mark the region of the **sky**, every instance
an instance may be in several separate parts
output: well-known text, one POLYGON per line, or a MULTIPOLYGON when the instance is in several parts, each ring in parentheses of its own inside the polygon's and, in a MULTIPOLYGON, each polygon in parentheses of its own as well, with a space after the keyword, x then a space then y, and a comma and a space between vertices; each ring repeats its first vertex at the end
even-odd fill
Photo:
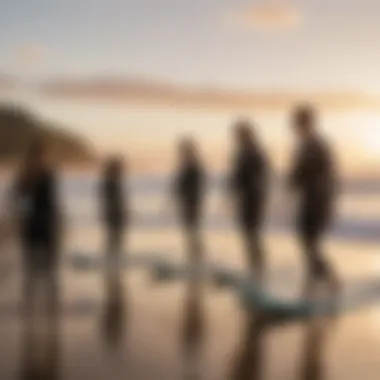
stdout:
MULTIPOLYGON (((380 95, 380 22, 380 1, 374 0, 105 0, 0 0, 0 88, 2 77, 9 75, 25 82, 38 82, 53 79, 132 78, 196 86, 255 91, 302 91, 306 93, 316 91, 357 92, 380 95)), ((60 100, 27 93, 16 93, 15 97, 26 104, 45 119, 61 124, 88 137, 102 151, 127 151, 143 157, 171 146, 179 134, 192 133, 219 147, 227 141, 231 122, 241 115, 231 111, 193 110, 177 108, 143 107, 127 104, 95 103, 70 99, 60 100)), ((380 163, 380 113, 357 114, 354 109, 351 114, 326 117, 326 125, 333 138, 338 141, 349 165, 360 162, 365 166, 380 163)), ((259 130, 269 147, 277 144, 284 151, 284 140, 289 136, 288 111, 278 115, 262 115, 260 110, 249 110, 248 116, 257 122, 259 130)))
POLYGON ((317 89, 358 90, 368 92, 380 92, 379 64, 380 60, 380 25, 378 21, 380 2, 375 0, 137 0, 0 0, 0 72, 8 73, 28 79, 55 77, 126 76, 168 80, 174 82, 248 89, 293 89, 310 90, 317 89))

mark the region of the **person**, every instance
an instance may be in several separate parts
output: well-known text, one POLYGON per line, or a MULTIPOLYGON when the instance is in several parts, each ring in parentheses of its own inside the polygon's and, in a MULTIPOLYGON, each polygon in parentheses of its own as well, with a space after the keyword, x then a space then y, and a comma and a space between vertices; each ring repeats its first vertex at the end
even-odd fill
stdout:
POLYGON ((267 200, 268 182, 268 166, 267 159, 254 133, 252 125, 247 121, 242 120, 237 122, 234 128, 234 134, 236 146, 236 150, 232 170, 229 181, 229 189, 236 208, 238 222, 240 227, 246 251, 249 269, 253 279, 259 283, 263 280, 265 265, 265 261, 261 238, 261 230, 264 219, 267 200))
POLYGON ((124 229, 128 221, 127 205, 126 204, 124 188, 124 164, 122 158, 114 156, 116 157, 111 157, 105 162, 103 179, 101 185, 101 196, 103 219, 106 229, 106 251, 109 259, 115 259, 119 261, 123 244, 123 237, 124 229))
POLYGON ((304 252, 304 257, 306 261, 307 273, 305 292, 308 296, 313 290, 314 286, 321 282, 328 283, 331 290, 335 292, 339 290, 339 281, 336 274, 323 255, 321 245, 323 236, 332 221, 337 191, 337 175, 332 152, 325 140, 318 132, 316 127, 317 119, 315 110, 310 106, 300 106, 294 111, 292 125, 299 139, 299 145, 291 171, 289 181, 291 189, 299 194, 298 221, 298 232, 304 252))
POLYGON ((188 245, 189 257, 192 262, 198 263, 202 256, 202 248, 199 233, 204 198, 205 176, 203 165, 201 162, 197 148, 194 141, 190 139, 183 139, 179 145, 179 168, 174 180, 174 194, 175 200, 178 206, 180 219, 186 233, 188 241, 188 245))
POLYGON ((57 190, 57 182, 55 170, 49 162, 48 155, 48 147, 42 139, 37 139, 29 146, 21 169, 17 176, 12 191, 13 204, 19 231, 22 254, 24 285, 24 301, 27 312, 31 311, 36 293, 36 286, 39 278, 45 279, 45 289, 49 294, 49 306, 52 312, 56 311, 58 296, 58 284, 57 271, 59 258, 60 228, 60 214, 57 190))

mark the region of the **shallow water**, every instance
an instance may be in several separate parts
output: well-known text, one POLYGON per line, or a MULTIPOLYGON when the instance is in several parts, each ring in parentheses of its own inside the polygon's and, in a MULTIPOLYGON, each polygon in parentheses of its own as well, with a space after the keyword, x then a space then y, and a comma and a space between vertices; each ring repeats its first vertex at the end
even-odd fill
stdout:
MULTIPOLYGON (((136 380, 165 379, 256 379, 261 380, 306 379, 335 380, 378 379, 379 372, 380 310, 374 307, 337 317, 334 321, 298 321, 279 326, 262 324, 252 317, 248 319, 234 294, 229 291, 216 289, 206 284, 194 295, 187 283, 156 284, 143 270, 123 274, 120 284, 106 282, 101 272, 83 273, 74 271, 65 259, 71 252, 84 251, 101 256, 104 240, 96 215, 95 201, 96 189, 92 181, 78 186, 70 182, 64 190, 64 202, 68 221, 61 273, 62 285, 62 310, 58 320, 39 320, 34 328, 20 318, 20 275, 17 262, 17 252, 5 250, 1 260, 4 268, 7 260, 14 264, 10 276, 3 281, 0 288, 0 379, 56 379, 67 380, 115 378, 136 380), (82 213, 88 213, 87 223, 81 220, 82 213)), ((146 213, 150 223, 138 223, 138 217, 125 241, 125 251, 131 253, 151 251, 172 255, 179 259, 184 257, 183 238, 172 217, 167 223, 160 212, 162 193, 157 190, 144 192, 135 184, 134 197, 136 214, 146 213)), ((268 290, 279 297, 299 297, 303 277, 301 253, 291 229, 293 225, 285 217, 277 229, 274 217, 266 235, 265 244, 268 255, 268 290)), ((360 233, 354 225, 351 233, 343 235, 336 232, 331 234, 326 245, 328 256, 347 285, 364 278, 380 277, 380 260, 377 240, 360 233)), ((226 215, 218 214, 218 206, 210 207, 210 220, 205 223, 204 240, 207 258, 239 268, 244 268, 245 263, 238 235, 226 215), (220 223, 212 223, 213 218, 220 223)), ((358 223, 355 213, 360 211, 368 198, 368 191, 346 195, 346 206, 339 223, 358 223)), ((375 201, 372 210, 376 224, 379 214, 375 201)), ((210 204, 218 205, 217 195, 210 204)), ((371 191, 372 197, 378 199, 375 191, 371 191)))
MULTIPOLYGON (((379 321, 370 310, 340 317, 329 323, 324 321, 322 327, 308 321, 280 326, 264 325, 248 319, 231 294, 206 287, 191 304, 188 284, 175 284, 157 286, 142 273, 134 273, 123 277, 122 292, 114 303, 108 299, 100 273, 81 275, 66 272, 65 276, 64 297, 66 305, 86 299, 91 301, 94 307, 86 311, 78 312, 68 309, 61 315, 59 328, 44 333, 47 323, 40 325, 34 339, 28 341, 27 329, 18 316, 2 317, 0 326, 1 342, 0 371, 2 379, 32 379, 33 369, 39 368, 39 379, 87 379, 124 378, 140 380, 167 379, 290 379, 377 379, 380 369, 378 361, 379 321), (38 361, 37 351, 49 354, 38 361)), ((2 288, 2 298, 14 299, 11 282, 2 288)))

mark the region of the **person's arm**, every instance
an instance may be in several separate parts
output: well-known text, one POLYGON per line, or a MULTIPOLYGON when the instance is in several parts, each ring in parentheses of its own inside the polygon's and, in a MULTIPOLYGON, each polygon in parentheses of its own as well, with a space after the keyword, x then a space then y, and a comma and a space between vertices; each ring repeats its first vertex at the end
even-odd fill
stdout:
POLYGON ((222 214, 226 216, 230 216, 232 212, 236 198, 236 194, 238 190, 239 175, 236 162, 234 160, 233 164, 224 178, 222 184, 222 199, 220 207, 222 211, 222 214))
POLYGON ((110 193, 110 184, 107 180, 103 179, 102 178, 100 182, 98 185, 98 203, 99 217, 102 223, 106 222, 108 219, 108 207, 107 207, 109 200, 112 195, 110 193))
POLYGON ((269 169, 267 159, 264 153, 260 152, 255 158, 254 163, 254 170, 255 176, 254 180, 255 186, 257 191, 262 192, 263 192, 267 191, 268 187, 269 175, 269 169))
POLYGON ((207 188, 207 183, 208 177, 207 179, 207 174, 206 170, 203 167, 199 170, 198 175, 198 183, 197 185, 200 190, 202 200, 207 188))
POLYGON ((291 165, 290 173, 288 174, 287 183, 289 189, 291 190, 295 190, 299 187, 300 183, 305 171, 305 167, 304 163, 302 159, 302 155, 300 151, 298 151, 294 156, 293 161, 291 165))
POLYGON ((231 160, 232 164, 226 177, 224 186, 225 192, 224 192, 226 197, 230 201, 235 198, 237 192, 240 186, 241 169, 240 166, 241 166, 236 156, 231 160))
POLYGON ((63 242, 67 232, 67 225, 65 215, 62 209, 61 200, 60 202, 59 180, 58 176, 55 171, 51 170, 48 174, 47 179, 47 194, 46 194, 49 199, 48 207, 52 208, 51 212, 52 214, 53 221, 52 221, 55 225, 55 230, 57 240, 58 238, 59 246, 63 242))

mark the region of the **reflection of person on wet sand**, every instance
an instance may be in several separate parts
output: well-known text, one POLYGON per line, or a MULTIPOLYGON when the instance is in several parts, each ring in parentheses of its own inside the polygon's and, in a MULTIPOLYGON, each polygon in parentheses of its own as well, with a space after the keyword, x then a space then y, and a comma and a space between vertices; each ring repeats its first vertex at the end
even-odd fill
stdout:
POLYGON ((204 170, 195 143, 189 139, 181 141, 179 148, 179 169, 175 179, 174 190, 175 199, 178 205, 181 221, 184 227, 188 241, 189 260, 193 263, 198 263, 202 259, 203 251, 199 229, 202 215, 203 199, 203 193, 205 185, 205 179, 204 170))
POLYGON ((121 344, 125 333, 126 325, 126 303, 123 285, 122 277, 119 270, 116 268, 111 268, 105 271, 105 298, 101 323, 101 329, 104 338, 109 347, 115 348, 121 344))
POLYGON ((301 367, 299 380, 325 380, 325 372, 324 374, 325 367, 323 362, 326 349, 327 341, 334 325, 336 321, 316 318, 306 322, 306 328, 305 345, 303 350, 304 356, 301 362, 301 367))
POLYGON ((234 380, 261 380, 263 376, 263 371, 264 359, 263 354, 266 333, 270 325, 263 316, 247 314, 246 319, 245 326, 241 334, 242 338, 236 357, 233 363, 233 367, 230 375, 227 379, 234 380))
POLYGON ((102 204, 103 220, 106 230, 106 249, 107 259, 112 259, 119 260, 122 253, 124 229, 128 221, 128 217, 127 213, 123 182, 124 180, 124 165, 122 159, 117 157, 113 157, 106 161, 103 181, 101 185, 101 200, 102 204))
MULTIPOLYGON (((240 346, 233 364, 232 372, 228 378, 231 380, 263 380, 264 368, 263 368, 265 360, 263 351, 266 337, 268 332, 276 328, 281 328, 282 324, 275 321, 259 315, 252 314, 247 316, 246 323, 242 333, 242 339, 240 346)), ((306 329, 304 346, 302 348, 302 355, 300 372, 296 379, 303 380, 324 380, 324 367, 323 360, 328 339, 336 321, 334 319, 318 318, 313 318, 305 322, 306 329)))
POLYGON ((304 251, 304 255, 307 271, 307 282, 305 288, 306 296, 310 295, 319 283, 327 283, 334 293, 338 292, 340 285, 336 273, 323 254, 321 246, 323 236, 333 217, 336 194, 336 178, 335 167, 330 149, 316 130, 316 113, 311 107, 301 107, 294 112, 293 121, 294 127, 300 140, 299 149, 290 176, 290 185, 299 195, 298 231, 304 251))
POLYGON ((49 310, 54 313, 58 306, 58 272, 60 236, 60 218, 58 205, 56 176, 47 159, 48 153, 47 146, 40 139, 30 146, 27 152, 22 169, 17 177, 13 189, 12 198, 18 226, 22 255, 23 277, 23 300, 28 314, 35 303, 36 290, 40 280, 44 291, 48 293, 47 297, 49 310))
POLYGON ((265 156, 259 144, 252 128, 249 122, 241 121, 236 124, 234 131, 236 144, 236 151, 230 181, 230 192, 236 209, 237 217, 246 251, 246 257, 248 261, 248 266, 251 273, 259 283, 263 279, 265 267, 265 254, 263 250, 261 238, 261 229, 264 217, 268 187, 268 167, 265 156))
POLYGON ((39 319, 30 315, 26 318, 23 326, 24 334, 22 345, 23 352, 21 357, 22 361, 20 365, 20 380, 58 380, 60 377, 60 339, 58 321, 58 314, 49 314, 39 319))
POLYGON ((198 379, 201 375, 200 361, 203 355, 203 343, 205 331, 204 320, 204 314, 202 300, 202 285, 199 279, 194 278, 189 280, 187 287, 187 292, 185 296, 183 327, 182 333, 183 345, 184 371, 184 379, 198 379))

